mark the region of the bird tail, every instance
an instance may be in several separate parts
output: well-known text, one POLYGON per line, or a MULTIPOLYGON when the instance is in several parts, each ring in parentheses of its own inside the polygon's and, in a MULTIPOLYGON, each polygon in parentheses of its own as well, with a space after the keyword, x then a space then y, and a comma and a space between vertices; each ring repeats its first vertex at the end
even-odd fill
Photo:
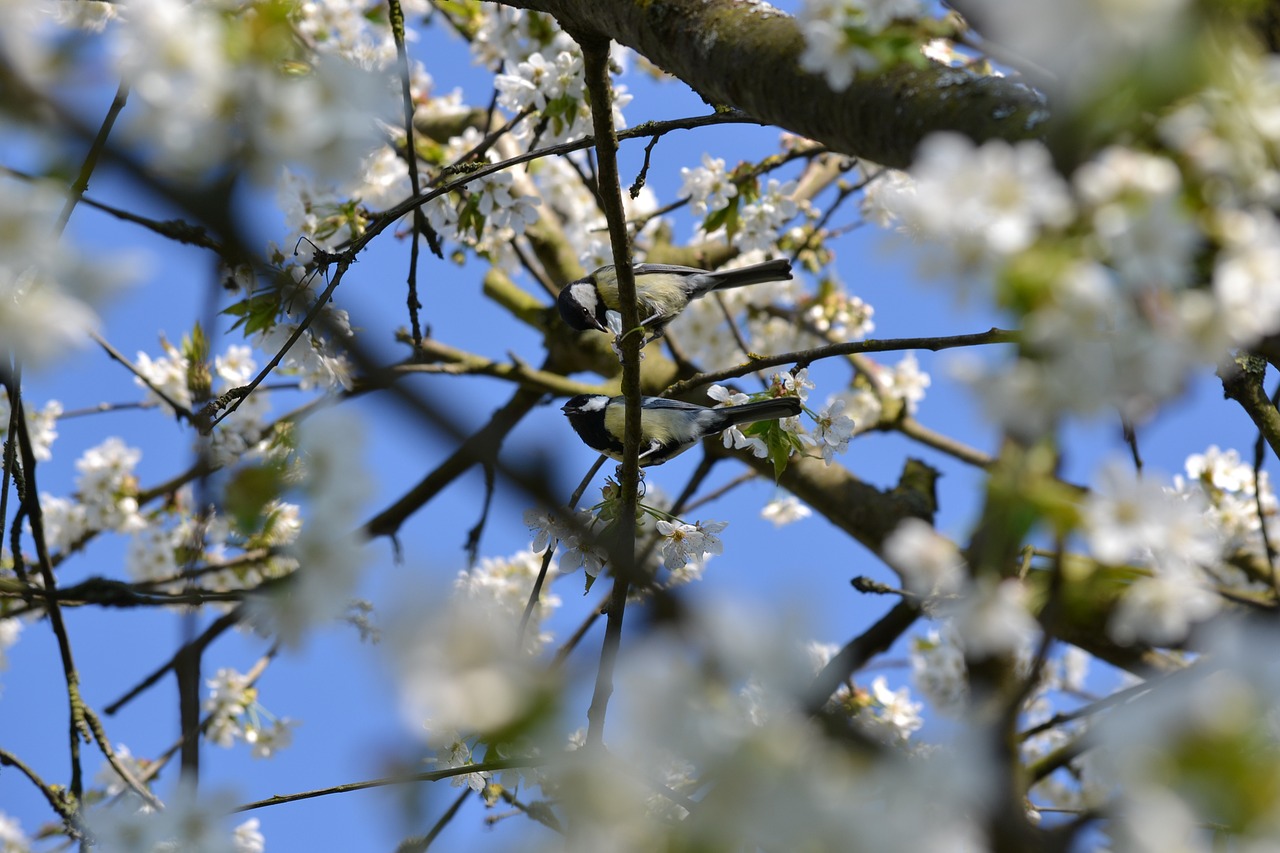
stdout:
POLYGON ((753 402, 714 410, 725 417, 725 428, 732 425, 797 416, 803 411, 801 401, 796 397, 783 397, 753 402))
POLYGON ((792 278, 791 261, 784 257, 748 266, 715 272, 711 276, 715 283, 707 290, 716 290, 733 288, 767 282, 788 280, 792 278))

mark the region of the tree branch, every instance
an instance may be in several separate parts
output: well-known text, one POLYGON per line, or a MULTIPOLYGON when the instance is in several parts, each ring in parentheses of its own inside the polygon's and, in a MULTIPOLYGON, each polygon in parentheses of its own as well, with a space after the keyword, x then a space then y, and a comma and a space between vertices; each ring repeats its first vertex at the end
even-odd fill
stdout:
POLYGON ((793 18, 767 5, 728 0, 506 0, 507 5, 552 14, 567 31, 614 40, 634 49, 656 65, 686 83, 710 104, 732 106, 768 123, 818 141, 839 152, 899 168, 909 165, 919 141, 934 131, 957 131, 979 141, 991 138, 1024 139, 1036 135, 1049 113, 1037 93, 1010 78, 986 76, 938 65, 860 77, 844 92, 833 92, 821 76, 800 70, 799 58, 804 48, 802 33, 793 18))

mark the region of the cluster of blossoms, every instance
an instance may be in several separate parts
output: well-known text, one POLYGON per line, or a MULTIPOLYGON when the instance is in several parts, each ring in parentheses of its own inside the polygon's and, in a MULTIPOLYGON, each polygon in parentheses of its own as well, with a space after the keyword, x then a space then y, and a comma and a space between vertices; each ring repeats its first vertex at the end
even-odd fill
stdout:
MULTIPOLYGON (((887 743, 904 744, 923 726, 922 704, 911 700, 909 688, 890 689, 885 676, 875 676, 869 689, 842 684, 828 701, 828 709, 844 709, 854 715, 854 720, 869 734, 887 743)), ((832 644, 812 642, 807 646, 815 677, 836 655, 840 649, 832 644)))
MULTIPOLYGON (((395 117, 393 78, 378 69, 394 55, 385 48, 390 33, 379 34, 377 48, 365 27, 345 53, 339 38, 317 42, 333 50, 316 54, 305 73, 284 73, 280 65, 295 61, 290 21, 266 21, 255 15, 236 16, 209 5, 181 6, 156 0, 132 0, 123 7, 114 35, 115 67, 122 78, 130 82, 138 113, 128 131, 172 170, 197 172, 233 160, 250 166, 263 180, 273 180, 282 165, 293 162, 327 178, 345 175, 383 141, 377 121, 395 117), (237 61, 224 46, 239 39, 247 46, 246 55, 237 61)), ((317 19, 319 4, 310 4, 301 10, 302 28, 320 36, 337 33, 328 22, 317 19)))
MULTIPOLYGON (((588 587, 608 562, 608 553, 599 543, 606 540, 616 522, 618 494, 616 483, 610 481, 603 489, 603 501, 590 510, 578 510, 567 516, 540 510, 528 510, 523 518, 534 537, 532 548, 536 554, 557 543, 560 547, 559 574, 569 574, 582 567, 588 575, 588 587)), ((655 536, 662 563, 671 574, 671 583, 683 583, 699 578, 705 563, 711 556, 721 554, 723 547, 718 535, 728 522, 700 521, 691 524, 673 516, 663 508, 661 495, 653 492, 636 506, 641 515, 637 523, 637 537, 655 536)))
MULTIPOLYGON (((592 119, 583 76, 583 59, 575 44, 571 49, 560 49, 552 54, 535 53, 514 66, 514 72, 496 75, 494 84, 498 94, 498 104, 514 114, 533 111, 513 128, 515 138, 545 146, 579 139, 591 133, 592 119)), ((612 104, 614 127, 620 129, 626 126, 621 110, 632 100, 623 87, 615 86, 612 104)))
POLYGON ((1033 143, 989 142, 979 147, 954 135, 927 139, 911 178, 883 183, 875 199, 879 209, 897 217, 903 231, 931 240, 943 263, 997 277, 1000 298, 1023 316, 1024 340, 1020 357, 1009 362, 966 365, 962 370, 999 424, 1025 438, 1041 435, 1067 414, 1089 415, 1118 408, 1134 421, 1145 416, 1158 404, 1181 392, 1192 369, 1219 359, 1231 343, 1247 343, 1280 326, 1280 302, 1262 292, 1279 262, 1271 236, 1277 231, 1272 215, 1218 208, 1218 221, 1232 223, 1217 259, 1212 290, 1191 287, 1198 252, 1209 241, 1192 214, 1190 193, 1175 162, 1163 156, 1119 147, 1107 148, 1077 169, 1069 183, 1057 175, 1044 149, 1033 143))
MULTIPOLYGON (((846 293, 834 279, 824 283, 819 296, 808 294, 802 281, 793 280, 765 283, 717 292, 714 298, 695 299, 668 327, 692 358, 703 364, 732 364, 746 358, 745 350, 757 353, 780 353, 816 347, 834 341, 852 341, 864 338, 874 330, 874 309, 857 297, 846 293), (736 336, 724 321, 726 310, 739 328, 736 336)), ((768 255, 758 251, 741 253, 726 269, 763 261, 768 255)))
POLYGON ((76 483, 76 499, 64 499, 42 493, 41 502, 45 517, 45 536, 50 549, 60 551, 69 548, 89 531, 137 532, 147 524, 140 514, 137 499, 138 484, 133 472, 141 457, 141 450, 126 446, 121 439, 113 437, 86 451, 75 464, 79 474, 76 483))
MULTIPOLYGON (((565 237, 584 269, 591 270, 613 262, 607 223, 594 195, 567 160, 574 155, 540 160, 531 166, 532 176, 545 205, 549 206, 560 217, 565 237)), ((645 185, 634 198, 629 192, 622 195, 627 221, 645 223, 634 236, 634 247, 638 255, 647 249, 651 236, 663 223, 663 218, 654 214, 658 207, 657 199, 652 189, 645 185)), ((576 168, 583 169, 580 161, 576 168)))
POLYGON ((231 748, 237 741, 250 744, 254 758, 265 758, 290 745, 295 722, 287 718, 278 718, 268 712, 258 701, 257 691, 248 677, 229 668, 220 668, 212 679, 205 680, 210 693, 202 705, 208 719, 208 739, 223 748, 231 748))
MULTIPOLYGON (((282 269, 268 291, 247 294, 250 298, 241 304, 251 305, 254 297, 271 294, 276 302, 276 313, 272 321, 250 335, 254 349, 271 354, 285 353, 276 370, 283 374, 297 377, 302 390, 317 388, 329 390, 349 389, 352 385, 351 366, 343 350, 346 341, 354 337, 347 311, 328 304, 323 308, 317 321, 313 323, 285 350, 287 345, 320 295, 324 281, 315 272, 303 265, 307 259, 305 251, 299 253, 302 264, 290 263, 282 269)), ((283 261, 283 256, 277 251, 274 259, 283 261)))
POLYGON ((743 204, 739 211, 738 230, 734 233, 732 243, 743 252, 758 251, 771 251, 777 243, 783 228, 799 214, 801 208, 793 198, 797 188, 797 181, 782 182, 771 178, 756 198, 743 204))
MULTIPOLYGON (((136 385, 146 390, 146 399, 151 403, 168 407, 170 402, 190 411, 193 404, 192 389, 193 371, 202 372, 205 366, 198 361, 197 348, 188 340, 184 340, 181 348, 162 338, 161 345, 165 355, 155 358, 141 351, 137 354, 135 365, 140 376, 135 378, 136 385)), ((240 401, 240 405, 211 435, 211 451, 219 464, 229 464, 254 449, 263 450, 263 436, 266 431, 266 414, 270 407, 270 392, 262 387, 240 401)), ((258 371, 251 347, 244 345, 230 345, 223 355, 214 357, 214 374, 218 381, 203 391, 210 399, 231 389, 247 385, 258 371)))
MULTIPOLYGON (((441 238, 470 247, 500 263, 505 259, 514 260, 508 244, 538 219, 537 208, 540 202, 527 178, 512 171, 502 171, 471 181, 463 189, 439 196, 422 208, 428 222, 441 238)), ((441 156, 441 162, 447 164, 459 162, 479 146, 482 137, 478 128, 468 127, 461 134, 450 139, 441 156)), ((500 154, 491 148, 484 155, 484 162, 497 162, 500 154)))
POLYGON ((10 853, 29 853, 32 847, 31 840, 22 830, 18 820, 0 811, 0 849, 10 853))
MULTIPOLYGON (((532 550, 519 552, 507 558, 484 558, 469 570, 459 572, 454 585, 454 594, 462 598, 486 600, 494 604, 514 621, 521 619, 535 581, 541 571, 542 559, 540 553, 547 547, 545 542, 535 542, 532 550)), ((551 634, 540 631, 540 627, 561 604, 559 597, 544 590, 530 615, 530 620, 526 630, 526 643, 532 652, 542 648, 551 638, 551 634)))
MULTIPOLYGON (((815 423, 811 432, 804 432, 799 416, 778 421, 776 428, 770 424, 759 427, 748 427, 746 432, 736 426, 724 431, 722 440, 725 447, 750 450, 757 458, 768 458, 775 447, 770 442, 782 436, 791 449, 806 452, 817 451, 828 465, 832 463, 836 454, 844 453, 858 426, 857 422, 845 412, 848 402, 843 396, 833 396, 819 411, 805 410, 815 423)), ((806 368, 792 373, 777 374, 773 377, 771 389, 761 396, 795 396, 806 404, 809 391, 815 387, 806 368)), ((740 392, 733 392, 723 386, 713 384, 708 390, 708 396, 717 402, 717 407, 740 405, 750 401, 752 397, 740 392)))
MULTIPOLYGON (((445 761, 456 767, 463 757, 458 745, 472 735, 485 736, 531 720, 555 687, 555 675, 546 671, 535 653, 545 638, 539 637, 539 627, 531 623, 520 636, 520 616, 512 613, 506 594, 496 598, 464 581, 456 586, 452 595, 405 593, 389 621, 385 636, 395 662, 402 714, 412 728, 426 731, 426 740, 445 761)), ((527 576, 526 601, 534 579, 527 576)))
POLYGON ((1217 564, 1222 554, 1222 541, 1203 495, 1192 490, 1178 494, 1147 478, 1139 478, 1117 463, 1105 468, 1083 508, 1084 529, 1091 551, 1099 561, 1113 565, 1139 565, 1150 572, 1133 583, 1125 592, 1108 625, 1109 634, 1120 643, 1139 641, 1165 645, 1186 635, 1188 627, 1213 615, 1222 605, 1217 593, 1210 585, 1206 569, 1217 564))
POLYGON ((692 211, 699 216, 704 216, 726 208, 732 199, 738 195, 738 188, 727 173, 724 160, 704 153, 701 167, 681 167, 680 171, 682 184, 677 197, 690 200, 692 211))
POLYGON ((576 43, 547 15, 499 5, 484 6, 469 49, 475 62, 495 70, 505 65, 524 62, 537 53, 556 55, 560 50, 577 49, 576 43))

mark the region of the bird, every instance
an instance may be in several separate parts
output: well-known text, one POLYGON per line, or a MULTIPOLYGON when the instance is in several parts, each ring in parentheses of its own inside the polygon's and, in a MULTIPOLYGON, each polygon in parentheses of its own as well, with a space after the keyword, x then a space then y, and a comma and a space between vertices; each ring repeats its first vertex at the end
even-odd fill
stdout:
MULTIPOLYGON (((791 280, 791 260, 779 258, 757 264, 721 271, 710 271, 692 267, 661 264, 639 264, 633 266, 638 308, 642 323, 648 330, 649 340, 661 337, 667 325, 693 300, 713 291, 767 282, 791 280)), ((565 323, 576 331, 597 330, 607 333, 606 312, 620 310, 616 270, 613 264, 598 268, 589 275, 566 284, 558 294, 557 305, 565 323)))
MULTIPOLYGON (((641 397, 641 411, 639 464, 642 468, 659 465, 689 449, 701 440, 738 424, 796 416, 803 410, 798 397, 781 397, 722 408, 713 408, 662 397, 641 397)), ((581 394, 569 399, 562 408, 572 427, 589 447, 617 461, 622 460, 626 403, 623 396, 581 394)))

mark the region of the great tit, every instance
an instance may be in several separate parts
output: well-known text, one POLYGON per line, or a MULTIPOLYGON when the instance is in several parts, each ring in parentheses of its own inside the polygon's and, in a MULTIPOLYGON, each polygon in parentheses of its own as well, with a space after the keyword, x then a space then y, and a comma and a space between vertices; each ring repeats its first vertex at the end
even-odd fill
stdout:
MULTIPOLYGON (((734 425, 799 415, 803 406, 797 397, 782 397, 723 408, 711 408, 666 398, 641 397, 641 429, 639 463, 641 467, 658 465, 689 449, 705 437, 717 434, 734 425)), ((569 400, 562 408, 571 425, 589 447, 619 462, 622 458, 625 415, 625 400, 622 396, 578 395, 569 400)))
MULTIPOLYGON (((715 272, 691 267, 659 264, 638 264, 633 267, 640 318, 651 339, 662 335, 666 327, 691 301, 713 291, 767 282, 792 279, 790 261, 784 257, 753 265, 715 272)), ((578 331, 592 329, 607 332, 606 311, 620 311, 616 272, 614 265, 605 265, 584 278, 569 283, 560 291, 557 302, 562 317, 569 326, 578 331)))

